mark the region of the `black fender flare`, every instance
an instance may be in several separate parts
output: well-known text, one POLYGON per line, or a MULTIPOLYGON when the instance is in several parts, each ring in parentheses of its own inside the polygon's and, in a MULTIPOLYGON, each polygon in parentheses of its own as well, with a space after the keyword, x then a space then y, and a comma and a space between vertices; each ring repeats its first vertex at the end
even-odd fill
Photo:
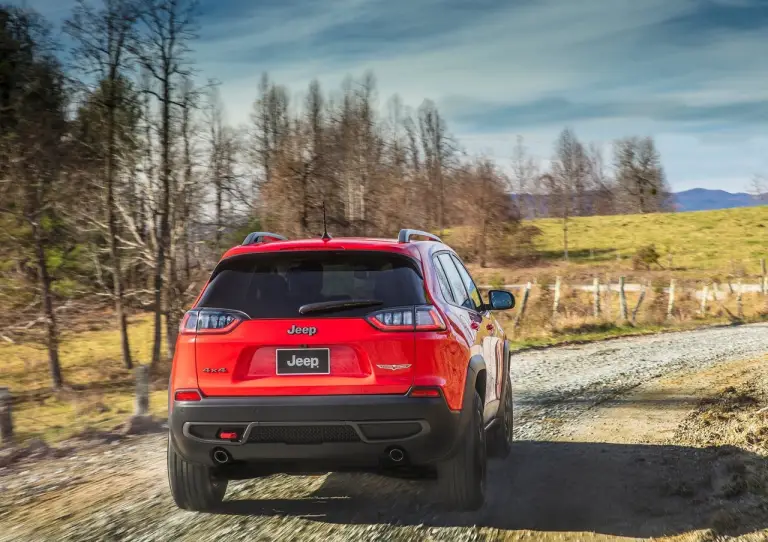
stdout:
POLYGON ((500 377, 504 378, 500 399, 502 406, 507 393, 511 392, 511 387, 512 383, 511 378, 511 345, 509 340, 504 339, 502 374, 500 377))
POLYGON ((467 366, 462 401, 461 409, 459 413, 456 433, 454 442, 449 451, 443 459, 453 456, 460 445, 469 425, 473 415, 473 405, 475 389, 478 376, 482 371, 486 370, 486 363, 482 355, 476 354, 470 358, 467 366))
POLYGON ((462 400, 461 415, 461 427, 462 431, 466 428, 471 418, 475 391, 478 377, 480 373, 486 370, 486 361, 480 354, 476 354, 470 358, 467 368, 462 400))
POLYGON ((480 354, 476 354, 470 358, 467 370, 467 376, 465 382, 465 387, 462 408, 465 409, 469 406, 471 409, 471 402, 476 386, 477 378, 482 371, 486 371, 487 367, 485 359, 480 354))

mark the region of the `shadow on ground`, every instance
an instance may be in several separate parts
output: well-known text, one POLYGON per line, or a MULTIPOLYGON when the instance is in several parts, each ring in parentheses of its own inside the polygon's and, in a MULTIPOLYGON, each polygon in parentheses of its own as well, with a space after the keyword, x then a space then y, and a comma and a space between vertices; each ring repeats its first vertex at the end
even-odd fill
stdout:
MULTIPOLYGON (((516 443, 508 460, 493 462, 490 470, 487 503, 482 510, 472 513, 446 512, 433 503, 437 494, 433 481, 392 479, 362 474, 331 474, 310 498, 296 500, 247 498, 225 502, 222 513, 245 516, 299 516, 310 520, 342 524, 366 524, 383 523, 442 527, 475 526, 512 530, 587 532, 634 537, 652 537, 676 534, 713 527, 721 534, 740 534, 759 528, 768 528, 768 515, 764 512, 754 518, 734 515, 749 498, 738 490, 739 480, 723 481, 723 476, 738 476, 721 467, 741 461, 748 455, 738 448, 720 447, 705 449, 674 446, 663 446, 525 441, 516 443)), ((258 481, 252 481, 253 488, 248 494, 258 495, 258 481)))

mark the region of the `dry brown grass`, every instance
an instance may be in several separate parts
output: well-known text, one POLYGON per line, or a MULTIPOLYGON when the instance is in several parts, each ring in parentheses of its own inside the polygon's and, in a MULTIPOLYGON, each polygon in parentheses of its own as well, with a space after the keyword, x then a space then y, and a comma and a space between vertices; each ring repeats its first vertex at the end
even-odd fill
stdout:
MULTIPOLYGON (((635 321, 631 319, 640 297, 640 292, 627 291, 626 296, 629 321, 621 321, 619 292, 601 292, 601 312, 599 317, 594 316, 592 292, 571 287, 566 283, 562 286, 559 310, 557 316, 553 317, 554 292, 550 288, 554 282, 552 277, 544 276, 533 284, 524 318, 518 329, 513 326, 518 309, 497 315, 509 334, 519 346, 537 345, 590 340, 679 329, 688 329, 702 326, 757 321, 768 318, 768 298, 758 293, 745 293, 742 297, 743 319, 736 318, 738 314, 736 296, 730 295, 728 288, 721 288, 718 297, 720 303, 709 300, 706 315, 700 315, 700 300, 695 297, 694 290, 683 285, 677 286, 675 308, 672 319, 667 319, 668 293, 664 291, 664 283, 658 281, 649 285, 635 321)), ((519 301, 522 297, 523 289, 514 292, 519 301)))
POLYGON ((768 372, 764 369, 765 359, 755 361, 755 377, 743 385, 725 387, 712 397, 702 400, 697 408, 681 425, 675 438, 678 443, 704 448, 717 449, 718 453, 711 466, 710 482, 713 497, 718 499, 719 507, 711 519, 712 529, 701 536, 700 540, 715 540, 722 536, 742 534, 745 540, 768 540, 768 532, 765 528, 765 519, 768 508, 768 372))
MULTIPOLYGON (((0 387, 9 387, 14 398, 13 416, 17 439, 22 442, 34 438, 43 438, 49 441, 58 441, 87 429, 108 430, 125 421, 133 412, 135 382, 133 374, 121 364, 119 333, 112 326, 99 324, 99 319, 87 317, 82 320, 72 321, 71 326, 61 337, 60 356, 66 388, 55 392, 50 388, 46 349, 38 343, 32 342, 17 344, 0 343, 0 357, 3 361, 0 373, 0 387)), ((135 363, 147 363, 150 357, 152 330, 151 318, 143 315, 131 318, 129 330, 135 363)), ((163 417, 167 415, 167 395, 168 367, 165 363, 158 368, 151 384, 150 410, 153 415, 163 417)), ((113 324, 114 317, 100 318, 113 324)))

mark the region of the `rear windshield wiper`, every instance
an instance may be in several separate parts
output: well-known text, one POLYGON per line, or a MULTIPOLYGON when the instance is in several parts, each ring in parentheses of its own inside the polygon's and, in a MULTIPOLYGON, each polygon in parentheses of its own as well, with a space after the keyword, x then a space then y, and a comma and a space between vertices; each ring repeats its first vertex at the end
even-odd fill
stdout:
POLYGON ((371 299, 356 299, 352 300, 342 300, 321 302, 306 304, 299 308, 299 313, 304 314, 324 312, 331 312, 344 310, 354 308, 361 308, 378 306, 383 304, 383 301, 371 299))

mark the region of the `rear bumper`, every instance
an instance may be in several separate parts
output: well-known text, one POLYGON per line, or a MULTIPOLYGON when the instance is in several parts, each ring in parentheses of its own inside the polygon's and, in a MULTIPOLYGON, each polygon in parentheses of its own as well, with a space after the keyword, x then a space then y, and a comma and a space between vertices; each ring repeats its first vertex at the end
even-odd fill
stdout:
POLYGON ((411 465, 429 465, 450 456, 470 420, 461 412, 451 411, 443 398, 414 398, 398 395, 347 396, 258 397, 238 398, 208 398, 195 402, 175 402, 169 419, 170 435, 179 453, 190 462, 213 465, 212 454, 214 449, 225 449, 235 462, 262 463, 299 463, 308 467, 312 464, 353 467, 366 467, 378 465, 392 447, 402 448, 411 465), (218 439, 220 430, 235 430, 238 434, 237 442, 218 439))

